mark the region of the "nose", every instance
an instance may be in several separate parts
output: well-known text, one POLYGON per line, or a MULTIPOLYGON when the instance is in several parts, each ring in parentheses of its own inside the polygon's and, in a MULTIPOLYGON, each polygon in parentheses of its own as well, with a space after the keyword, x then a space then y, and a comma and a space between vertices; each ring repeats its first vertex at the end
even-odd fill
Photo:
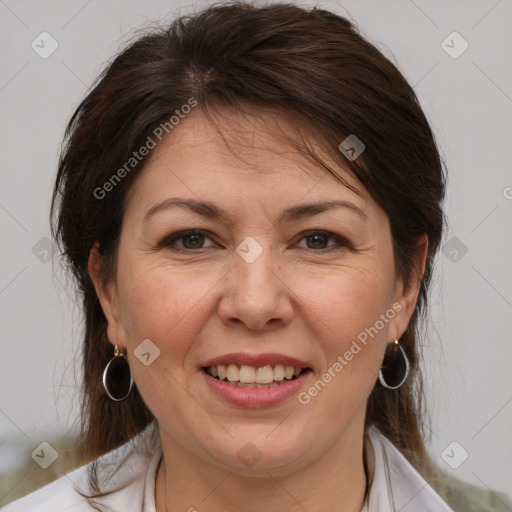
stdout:
POLYGON ((218 313, 223 323, 229 325, 240 324, 253 331, 269 331, 285 325, 291 321, 294 311, 291 299, 291 291, 283 276, 279 273, 279 267, 273 259, 270 250, 266 250, 254 261, 249 263, 235 253, 232 270, 225 276, 223 296, 219 304, 218 313))

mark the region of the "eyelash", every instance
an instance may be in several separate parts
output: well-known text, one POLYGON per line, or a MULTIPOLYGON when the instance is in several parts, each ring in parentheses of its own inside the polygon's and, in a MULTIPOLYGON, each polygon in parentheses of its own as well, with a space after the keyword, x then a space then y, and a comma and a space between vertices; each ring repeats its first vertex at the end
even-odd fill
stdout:
MULTIPOLYGON (((331 232, 318 230, 311 230, 302 233, 299 242, 317 235, 323 236, 329 239, 333 239, 337 242, 338 247, 333 246, 319 249, 303 248, 299 248, 302 250, 308 250, 316 252, 329 252, 351 247, 350 244, 342 237, 331 232)), ((202 247, 197 249, 177 248, 171 246, 177 241, 191 235, 201 235, 211 239, 205 231, 201 230, 186 230, 177 232, 165 238, 162 242, 158 244, 158 248, 168 248, 168 249, 180 252, 197 252, 203 249, 207 249, 210 247, 202 247)))

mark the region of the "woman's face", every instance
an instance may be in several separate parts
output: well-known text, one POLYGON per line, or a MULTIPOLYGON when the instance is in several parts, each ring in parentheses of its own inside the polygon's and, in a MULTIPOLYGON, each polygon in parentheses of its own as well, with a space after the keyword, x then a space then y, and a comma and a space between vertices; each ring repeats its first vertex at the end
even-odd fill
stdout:
MULTIPOLYGON (((142 397, 158 421, 163 441, 205 463, 240 472, 272 469, 286 471, 308 466, 338 445, 351 443, 362 434, 367 398, 375 384, 386 345, 404 333, 417 297, 417 282, 404 285, 395 275, 389 222, 385 213, 348 174, 340 169, 341 174, 361 192, 361 197, 281 144, 268 130, 269 123, 276 122, 289 133, 294 128, 278 116, 255 118, 226 113, 226 123, 221 125, 232 150, 199 112, 192 113, 152 150, 151 158, 130 189, 124 215, 115 282, 105 288, 97 288, 107 318, 109 341, 127 350, 132 376, 142 397), (222 382, 214 376, 226 372, 228 381, 222 382)), ((93 250, 89 267, 94 277, 99 261, 93 250)))

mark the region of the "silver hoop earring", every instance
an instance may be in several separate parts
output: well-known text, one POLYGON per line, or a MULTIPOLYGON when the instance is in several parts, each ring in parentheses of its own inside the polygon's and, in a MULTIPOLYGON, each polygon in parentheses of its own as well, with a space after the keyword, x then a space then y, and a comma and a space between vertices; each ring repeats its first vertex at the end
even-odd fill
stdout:
POLYGON ((107 364, 103 373, 103 386, 109 398, 116 402, 124 400, 129 394, 133 386, 133 382, 129 366, 126 355, 122 354, 117 345, 115 347, 114 356, 107 364))
POLYGON ((383 364, 379 370, 379 380, 381 385, 386 388, 394 390, 400 388, 406 380, 409 374, 410 366, 406 353, 400 345, 397 338, 393 344, 397 346, 400 351, 396 350, 395 356, 387 357, 392 360, 387 364, 384 364, 386 357, 384 359, 383 364), (403 372, 403 376, 397 385, 388 384, 384 376, 385 372, 387 375, 388 381, 394 377, 396 379, 395 373, 399 374, 403 372), (396 357, 401 353, 401 358, 396 357))

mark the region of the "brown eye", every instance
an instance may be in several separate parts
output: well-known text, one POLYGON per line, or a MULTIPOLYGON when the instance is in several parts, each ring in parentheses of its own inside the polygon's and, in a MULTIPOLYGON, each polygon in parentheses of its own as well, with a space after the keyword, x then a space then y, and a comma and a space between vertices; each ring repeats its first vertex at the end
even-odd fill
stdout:
POLYGON ((317 234, 312 236, 307 237, 309 248, 318 249, 320 249, 325 248, 328 241, 328 237, 325 235, 321 235, 317 234))
POLYGON ((304 241, 306 242, 306 246, 299 247, 302 249, 309 249, 319 251, 317 252, 324 251, 324 252, 333 250, 342 249, 348 247, 349 245, 347 241, 341 237, 333 233, 321 231, 317 232, 305 232, 300 240, 300 244, 304 241))
POLYGON ((185 248, 189 249, 193 249, 202 248, 200 247, 204 242, 204 235, 200 234, 188 234, 190 235, 185 235, 182 237, 183 245, 185 248))
POLYGON ((171 235, 161 242, 160 247, 164 247, 173 250, 182 251, 203 249, 214 246, 214 244, 204 246, 206 240, 210 240, 210 238, 200 231, 194 230, 192 231, 183 231, 175 233, 171 235))

